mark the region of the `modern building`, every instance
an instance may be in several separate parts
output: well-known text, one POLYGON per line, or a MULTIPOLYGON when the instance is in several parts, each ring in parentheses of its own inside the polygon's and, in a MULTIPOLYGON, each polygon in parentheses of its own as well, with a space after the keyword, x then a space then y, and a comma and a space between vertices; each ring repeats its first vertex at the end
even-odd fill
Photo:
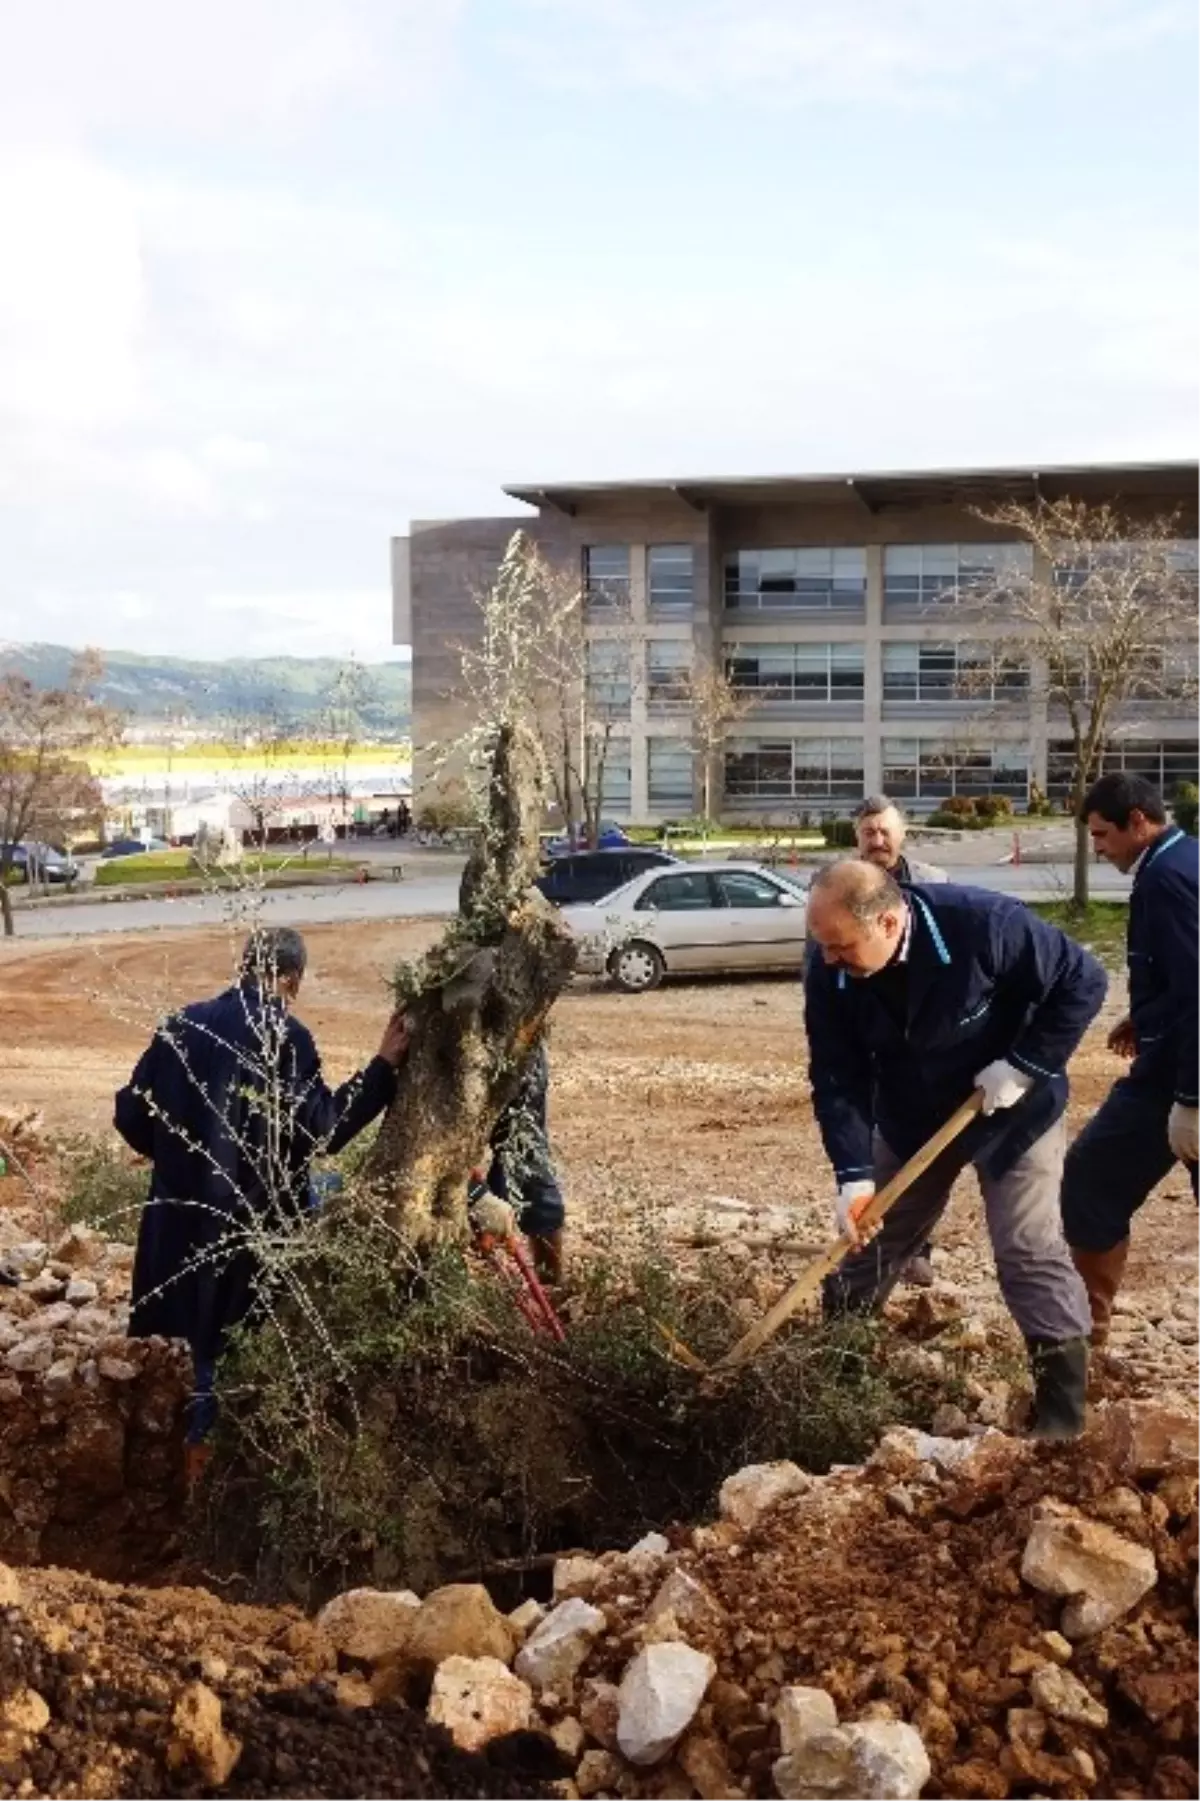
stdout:
MULTIPOLYGON (((412 644, 414 751, 463 731, 462 702, 455 699, 462 649, 478 632, 476 596, 490 581, 512 533, 521 528, 555 561, 578 571, 594 604, 592 661, 619 713, 605 773, 605 813, 650 823, 693 812, 699 782, 689 689, 692 671, 724 666, 752 709, 729 725, 720 757, 714 812, 786 820, 843 810, 866 791, 883 789, 921 813, 951 794, 1002 793, 1021 805, 1034 785, 1054 795, 1064 786, 1065 722, 1034 701, 1029 667, 995 650, 1014 630, 998 605, 965 625, 958 599, 966 586, 1003 586, 1003 572, 1032 558, 1028 543, 989 524, 985 516, 1007 501, 1068 498, 1116 504, 1129 516, 1176 516, 1181 567, 1196 567, 1197 467, 1193 462, 888 474, 598 483, 506 489, 526 514, 421 524, 393 542, 394 638, 412 644)), ((1107 764, 1139 769, 1168 790, 1197 774, 1197 719, 1192 704, 1147 701, 1127 710, 1107 764)))

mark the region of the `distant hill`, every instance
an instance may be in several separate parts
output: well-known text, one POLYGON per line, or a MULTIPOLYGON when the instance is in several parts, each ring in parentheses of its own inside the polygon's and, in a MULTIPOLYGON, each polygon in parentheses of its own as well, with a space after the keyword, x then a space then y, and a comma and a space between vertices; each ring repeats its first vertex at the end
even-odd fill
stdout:
MULTIPOLYGON (((335 659, 290 657, 201 661, 120 651, 103 651, 104 677, 96 690, 97 698, 127 714, 133 731, 248 726, 269 719, 288 729, 315 731, 337 701, 353 707, 360 731, 379 738, 407 737, 411 714, 411 665, 405 662, 348 665, 335 659)), ((62 685, 76 653, 63 645, 0 643, 0 672, 21 674, 45 689, 62 685)))

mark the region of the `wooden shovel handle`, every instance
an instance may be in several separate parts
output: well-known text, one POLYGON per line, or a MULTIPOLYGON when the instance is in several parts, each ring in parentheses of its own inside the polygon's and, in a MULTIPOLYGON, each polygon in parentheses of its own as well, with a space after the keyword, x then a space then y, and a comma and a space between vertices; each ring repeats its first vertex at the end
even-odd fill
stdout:
MULTIPOLYGON (((842 1235, 825 1249, 771 1308, 713 1367, 718 1370, 732 1370, 743 1364, 777 1333, 781 1326, 817 1293, 824 1281, 856 1247, 853 1240, 842 1235)), ((881 1221, 891 1207, 965 1129, 980 1111, 984 1096, 978 1088, 869 1201, 856 1218, 860 1233, 881 1221)))

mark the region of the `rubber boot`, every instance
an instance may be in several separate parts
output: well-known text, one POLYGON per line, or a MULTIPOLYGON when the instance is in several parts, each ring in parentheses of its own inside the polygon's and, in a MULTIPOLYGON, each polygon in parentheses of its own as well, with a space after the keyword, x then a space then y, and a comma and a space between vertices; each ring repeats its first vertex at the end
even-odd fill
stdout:
POLYGON ((528 1241, 533 1267, 540 1280, 547 1286, 555 1286, 561 1284, 563 1276, 563 1231, 561 1228, 550 1233, 529 1236, 528 1241))
POLYGON ((1072 1258, 1087 1290, 1092 1317, 1091 1345, 1094 1352, 1102 1351, 1106 1346, 1110 1331, 1115 1299, 1120 1287, 1129 1251, 1129 1240, 1127 1236, 1109 1250, 1097 1252, 1071 1247, 1072 1258))
POLYGON ((1034 1382, 1034 1406, 1029 1428, 1029 1437, 1047 1441, 1071 1440, 1080 1436, 1085 1427, 1089 1346, 1085 1337, 1061 1341, 1027 1340, 1034 1382))

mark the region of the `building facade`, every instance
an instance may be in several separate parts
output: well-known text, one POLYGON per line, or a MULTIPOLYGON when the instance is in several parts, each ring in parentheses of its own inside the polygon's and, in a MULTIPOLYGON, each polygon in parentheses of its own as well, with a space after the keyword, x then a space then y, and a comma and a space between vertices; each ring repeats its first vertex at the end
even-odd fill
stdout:
MULTIPOLYGON (((964 624, 959 598, 964 588, 1002 588, 1006 569, 1028 565, 1031 547, 986 519, 1003 502, 1063 498, 1113 503, 1129 516, 1177 518, 1180 566, 1196 568, 1197 465, 1168 464, 855 476, 594 484, 505 490, 528 514, 415 525, 392 545, 395 638, 412 644, 414 750, 458 736, 466 724, 456 692, 461 648, 478 633, 477 594, 487 586, 514 530, 527 531, 552 561, 578 571, 589 594, 590 661, 613 726, 603 794, 606 816, 647 823, 688 815, 698 806, 699 762, 691 689, 698 671, 724 668, 747 710, 728 725, 714 768, 713 812, 783 821, 844 811, 865 792, 882 789, 922 814, 953 794, 1003 793, 1020 807, 1031 791, 1063 792, 1066 724, 1046 709, 1028 665, 1010 655, 1013 622, 998 604, 964 624)), ((1195 707, 1148 701, 1126 712, 1107 764, 1138 769, 1168 791, 1198 773, 1195 707)))

